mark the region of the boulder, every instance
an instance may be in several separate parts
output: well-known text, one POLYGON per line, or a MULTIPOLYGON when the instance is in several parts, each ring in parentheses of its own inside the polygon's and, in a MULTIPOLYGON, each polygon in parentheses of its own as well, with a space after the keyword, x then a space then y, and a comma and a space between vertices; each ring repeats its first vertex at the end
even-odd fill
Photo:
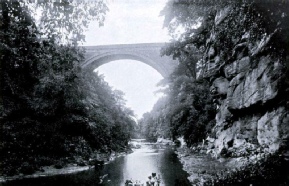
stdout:
POLYGON ((262 147, 267 148, 268 148, 269 152, 274 152, 278 150, 281 146, 288 145, 283 143, 288 141, 289 137, 289 118, 288 111, 283 107, 281 107, 277 109, 270 112, 268 112, 258 120, 257 132, 258 132, 257 136, 258 142, 262 147))
POLYGON ((214 145, 216 149, 215 150, 217 154, 220 154, 223 149, 226 149, 233 148, 236 152, 242 145, 244 148, 240 149, 240 151, 245 148, 245 147, 247 143, 249 144, 253 144, 257 143, 257 123, 260 117, 258 116, 245 116, 247 117, 240 118, 236 121, 232 121, 232 123, 227 126, 223 122, 223 128, 219 127, 217 132, 216 133, 216 139, 214 145))
POLYGON ((226 78, 222 77, 218 77, 220 78, 217 78, 214 80, 212 84, 211 89, 215 89, 216 91, 215 90, 215 95, 226 95, 227 93, 228 88, 229 84, 229 82, 226 78))

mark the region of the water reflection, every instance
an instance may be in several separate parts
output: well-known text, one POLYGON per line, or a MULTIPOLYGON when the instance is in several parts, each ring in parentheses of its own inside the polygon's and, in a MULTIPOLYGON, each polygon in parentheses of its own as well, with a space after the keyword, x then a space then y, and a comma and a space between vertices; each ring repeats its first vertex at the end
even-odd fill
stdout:
POLYGON ((98 172, 92 169, 74 174, 38 178, 18 180, 0 184, 4 186, 40 186, 38 185, 47 186, 56 186, 60 185, 79 186, 94 186, 99 185, 98 180, 99 175, 105 176, 101 185, 110 186, 124 186, 127 179, 138 180, 144 183, 152 173, 155 173, 161 177, 161 186, 189 186, 190 184, 187 179, 187 173, 182 170, 182 166, 173 150, 171 146, 158 145, 141 142, 141 149, 136 149, 133 153, 116 159, 108 164, 106 164, 101 172, 98 172))
POLYGON ((158 145, 146 143, 142 143, 140 149, 136 149, 133 153, 126 156, 118 159, 110 164, 105 168, 104 173, 108 171, 110 176, 108 176, 109 181, 105 185, 113 186, 118 185, 125 185, 125 181, 129 179, 135 181, 137 180, 142 182, 140 183, 144 183, 148 180, 148 176, 149 176, 153 173, 155 173, 161 177, 161 185, 174 186, 177 180, 177 185, 181 185, 185 186, 190 184, 187 179, 187 173, 182 170, 182 166, 179 161, 176 155, 173 151, 172 147, 162 145, 158 145))

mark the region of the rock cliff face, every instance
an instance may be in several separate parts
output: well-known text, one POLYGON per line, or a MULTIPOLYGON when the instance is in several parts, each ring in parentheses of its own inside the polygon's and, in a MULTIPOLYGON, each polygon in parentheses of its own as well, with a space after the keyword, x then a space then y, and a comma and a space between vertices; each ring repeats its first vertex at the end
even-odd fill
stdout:
MULTIPOLYGON (((274 152, 288 149, 289 129, 289 115, 285 90, 287 85, 285 84, 286 58, 276 54, 272 48, 274 44, 272 42, 278 33, 277 29, 271 33, 266 33, 251 37, 254 33, 250 27, 244 28, 240 35, 231 37, 231 42, 233 45, 229 47, 229 52, 217 46, 216 42, 222 42, 219 31, 231 21, 236 8, 228 7, 216 14, 214 26, 211 31, 211 35, 207 41, 207 51, 204 57, 206 61, 206 67, 201 76, 211 81, 211 91, 218 106, 218 112, 216 116, 216 125, 213 130, 215 135, 208 138, 209 148, 218 156, 225 156, 235 157, 248 156, 257 152, 274 152), (229 57, 223 57, 225 51, 229 57)), ((242 13, 241 10, 235 19, 242 24, 242 13)), ((242 25, 239 25, 241 30, 242 25)))

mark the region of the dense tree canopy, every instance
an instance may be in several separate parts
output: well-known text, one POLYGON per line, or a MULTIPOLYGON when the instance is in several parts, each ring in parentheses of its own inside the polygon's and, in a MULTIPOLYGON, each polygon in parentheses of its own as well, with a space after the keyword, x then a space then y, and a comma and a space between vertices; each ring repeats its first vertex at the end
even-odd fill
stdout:
POLYGON ((1 3, 0 45, 1 79, 1 129, 0 133, 1 139, 0 151, 1 165, 1 174, 30 173, 45 165, 58 164, 60 160, 65 163, 76 161, 80 159, 87 160, 97 152, 110 153, 114 151, 125 151, 136 121, 132 120, 133 112, 124 106, 123 93, 111 89, 101 76, 91 71, 85 71, 80 68, 80 62, 84 60, 82 51, 77 47, 77 43, 84 40, 82 33, 90 20, 95 19, 102 25, 107 8, 103 1, 86 2, 66 1, 3 1, 1 3), (42 14, 38 20, 30 16, 37 13, 38 9, 42 14))
POLYGON ((209 91, 209 84, 205 81, 196 81, 190 74, 190 72, 184 64, 180 64, 171 76, 160 83, 166 87, 162 91, 167 95, 156 102, 152 112, 144 114, 142 119, 140 120, 141 130, 145 137, 151 140, 155 140, 159 137, 162 137, 175 139, 183 136, 188 146, 201 142, 211 131, 211 130, 214 125, 214 120, 216 112, 216 109, 209 91))

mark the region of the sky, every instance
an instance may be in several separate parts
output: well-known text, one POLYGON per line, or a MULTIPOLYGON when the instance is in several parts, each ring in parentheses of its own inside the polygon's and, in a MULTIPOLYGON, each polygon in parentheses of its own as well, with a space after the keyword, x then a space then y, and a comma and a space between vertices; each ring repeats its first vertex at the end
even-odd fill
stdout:
POLYGON ((114 61, 109 63, 105 65, 100 66, 96 71, 100 73, 105 75, 105 80, 116 89, 121 90, 125 93, 125 98, 127 101, 126 106, 132 109, 136 115, 136 118, 140 118, 142 115, 144 113, 151 110, 154 104, 161 95, 154 92, 158 90, 158 87, 155 85, 163 78, 156 70, 149 66, 143 63, 139 63, 138 61, 132 60, 120 60, 114 61))
POLYGON ((86 41, 83 45, 97 45, 120 44, 140 43, 161 42, 168 42, 170 38, 166 29, 162 29, 164 17, 159 15, 160 12, 166 4, 167 0, 108 0, 109 11, 107 14, 103 27, 99 27, 97 22, 92 22, 89 26, 89 30, 86 34, 86 41))
MULTIPOLYGON (((89 26, 89 30, 85 33, 86 37, 86 41, 83 45, 87 46, 119 44, 147 43, 168 42, 170 38, 166 29, 162 28, 164 17, 160 17, 159 14, 168 0, 108 0, 108 6, 110 10, 108 13, 103 27, 98 27, 98 23, 92 22, 89 26)), ((118 60, 103 65, 95 70, 104 75, 106 81, 114 88, 123 91, 125 94, 125 98, 127 101, 127 106, 131 108, 137 116, 137 118, 141 118, 142 114, 151 110, 154 104, 161 95, 154 92, 159 88, 155 86, 163 77, 153 68, 145 64, 138 61, 128 60, 118 60)))

